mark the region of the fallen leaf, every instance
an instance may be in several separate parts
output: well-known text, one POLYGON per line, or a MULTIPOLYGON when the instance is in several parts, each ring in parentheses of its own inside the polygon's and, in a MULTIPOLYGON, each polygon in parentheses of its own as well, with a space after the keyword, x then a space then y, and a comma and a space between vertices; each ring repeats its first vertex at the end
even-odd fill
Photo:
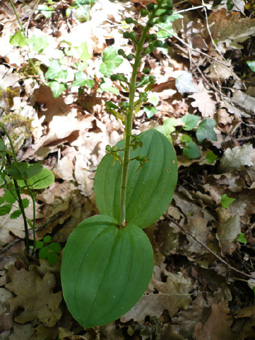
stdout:
POLYGON ((53 293, 56 283, 55 276, 49 272, 41 278, 38 272, 37 266, 31 265, 29 271, 23 268, 19 270, 12 266, 9 272, 11 282, 5 285, 7 289, 17 295, 9 300, 10 308, 10 312, 16 312, 19 308, 24 309, 13 319, 18 323, 22 324, 37 319, 44 325, 48 327, 53 327, 56 323, 61 318, 62 312, 59 306, 62 300, 62 292, 53 293))

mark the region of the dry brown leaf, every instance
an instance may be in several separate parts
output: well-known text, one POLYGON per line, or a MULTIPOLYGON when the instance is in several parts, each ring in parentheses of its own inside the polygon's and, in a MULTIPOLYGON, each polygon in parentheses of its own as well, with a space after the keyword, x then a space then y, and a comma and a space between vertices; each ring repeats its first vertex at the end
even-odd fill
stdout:
POLYGON ((220 244, 221 250, 222 255, 224 256, 228 254, 228 255, 232 255, 234 251, 235 251, 237 246, 237 242, 236 240, 239 235, 240 235, 241 231, 240 217, 239 215, 235 215, 231 216, 227 209, 223 208, 220 208, 216 209, 219 216, 220 223, 217 229, 217 234, 216 234, 220 244))
POLYGON ((185 278, 181 272, 176 274, 165 271, 164 274, 168 276, 166 282, 162 282, 157 280, 153 278, 150 285, 151 285, 160 293, 158 294, 144 295, 134 307, 127 313, 121 317, 121 322, 126 322, 132 319, 141 323, 142 323, 147 315, 152 316, 160 317, 164 310, 168 310, 170 316, 173 317, 177 313, 180 308, 187 309, 189 305, 192 300, 190 293, 192 286, 190 278, 185 278))
POLYGON ((17 295, 9 300, 10 310, 12 312, 16 311, 20 308, 25 309, 15 317, 15 321, 22 324, 37 319, 44 325, 48 327, 53 327, 56 323, 61 318, 62 312, 59 306, 62 300, 62 292, 53 293, 56 283, 55 276, 50 273, 45 274, 42 278, 39 276, 37 266, 31 266, 29 271, 23 268, 19 270, 12 266, 9 272, 11 282, 5 285, 7 289, 17 295))
POLYGON ((233 317, 229 315, 229 309, 226 302, 223 301, 218 304, 211 304, 212 311, 210 316, 204 325, 200 322, 197 323, 193 335, 196 340, 234 340, 237 334, 231 330, 231 326, 233 322, 233 317))
POLYGON ((199 91, 188 96, 196 100, 195 101, 191 103, 192 107, 197 108, 201 113, 204 118, 213 118, 216 112, 216 101, 212 99, 211 94, 211 92, 206 89, 203 84, 201 80, 197 86, 198 90, 199 91))
POLYGON ((251 36, 255 35, 255 19, 245 18, 240 18, 240 13, 233 11, 227 13, 226 9, 221 9, 217 11, 213 11, 209 17, 210 30, 212 34, 214 40, 217 40, 217 44, 221 51, 225 52, 227 46, 240 49, 244 47, 240 43, 246 40, 251 36))

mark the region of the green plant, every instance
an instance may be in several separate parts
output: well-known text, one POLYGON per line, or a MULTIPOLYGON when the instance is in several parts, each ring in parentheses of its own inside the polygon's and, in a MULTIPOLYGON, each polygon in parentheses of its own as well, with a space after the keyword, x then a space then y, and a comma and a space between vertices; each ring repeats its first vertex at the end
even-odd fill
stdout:
MULTIPOLYGON (((121 48, 118 52, 118 57, 115 51, 111 50, 113 60, 121 57, 130 61, 133 71, 129 80, 121 73, 111 74, 111 82, 118 82, 124 90, 129 92, 129 99, 118 104, 111 102, 106 102, 106 109, 120 119, 125 125, 124 139, 112 147, 106 146, 107 153, 98 167, 95 178, 95 194, 98 208, 101 214, 87 219, 80 223, 70 235, 64 250, 61 268, 61 278, 64 298, 69 310, 77 321, 85 328, 104 325, 115 320, 128 311, 140 298, 147 286, 151 278, 153 270, 153 251, 149 240, 142 229, 153 223, 164 213, 171 201, 177 181, 177 160, 172 144, 164 135, 155 130, 149 130, 138 135, 131 135, 134 114, 137 110, 148 98, 148 93, 155 81, 154 77, 150 76, 147 68, 140 70, 141 58, 163 44, 150 29, 158 23, 164 22, 172 12, 172 3, 168 0, 158 0, 157 4, 151 4, 141 10, 141 16, 147 18, 147 23, 143 26, 131 18, 126 18, 127 24, 134 24, 139 31, 124 32, 124 37, 133 43, 135 53, 126 54, 121 48), (135 101, 135 93, 139 88, 139 98, 135 101), (138 71, 141 75, 138 81, 138 71)), ((106 57, 100 71, 108 76, 113 72, 113 68, 108 72, 112 65, 106 57)))
POLYGON ((1 160, 0 177, 0 188, 4 188, 4 193, 3 197, 0 197, 0 216, 8 215, 12 210, 10 217, 11 219, 15 219, 22 215, 23 219, 25 234, 25 244, 27 253, 29 253, 29 237, 28 224, 33 228, 33 241, 34 239, 33 251, 34 253, 35 239, 35 219, 36 215, 35 202, 35 190, 46 188, 54 182, 54 176, 52 172, 41 165, 41 163, 30 164, 23 162, 19 162, 17 159, 14 147, 11 138, 4 125, 0 122, 0 127, 4 132, 10 144, 10 149, 5 145, 4 140, 0 137, 0 156, 1 160), (28 198, 22 199, 21 195, 23 192, 27 192, 31 198, 33 206, 33 217, 32 221, 27 218, 25 210, 29 204, 28 198), (12 211, 17 201, 19 207, 12 211))
POLYGON ((59 243, 57 242, 51 242, 52 237, 49 235, 44 236, 44 237, 42 241, 36 241, 35 244, 35 248, 39 250, 39 252, 38 254, 40 259, 47 259, 50 264, 55 265, 56 265, 59 259, 59 257, 57 253, 61 251, 61 247, 59 243))
MULTIPOLYGON (((177 137, 181 136, 180 137, 183 147, 183 154, 191 159, 198 159, 201 155, 201 151, 197 143, 202 144, 205 139, 216 141, 217 140, 217 136, 214 130, 216 123, 214 120, 208 118, 203 120, 199 117, 193 114, 189 114, 184 116, 180 119, 170 118, 164 121, 163 125, 156 129, 161 132, 166 136, 171 139, 171 134, 176 131, 178 132, 177 137), (194 137, 182 132, 183 130, 187 132, 195 132, 195 137, 194 137)), ((209 164, 213 164, 217 157, 212 151, 209 151, 206 157, 209 164)))

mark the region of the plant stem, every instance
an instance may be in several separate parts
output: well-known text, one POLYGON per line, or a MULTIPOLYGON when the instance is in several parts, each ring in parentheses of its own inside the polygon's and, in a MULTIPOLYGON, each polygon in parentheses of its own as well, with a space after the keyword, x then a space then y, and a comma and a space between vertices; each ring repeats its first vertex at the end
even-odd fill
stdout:
POLYGON ((146 25, 143 29, 143 31, 139 41, 136 47, 136 51, 135 60, 133 65, 133 69, 129 85, 129 105, 127 114, 127 118, 125 126, 124 135, 125 140, 124 155, 122 169, 121 185, 120 194, 121 205, 120 220, 119 222, 120 226, 124 227, 126 223, 126 194, 128 175, 128 170, 130 158, 130 147, 132 126, 133 122, 134 102, 136 87, 136 83, 138 71, 141 63, 141 55, 144 48, 144 44, 149 30, 151 26, 152 20, 157 10, 157 6, 151 13, 149 17, 146 25))

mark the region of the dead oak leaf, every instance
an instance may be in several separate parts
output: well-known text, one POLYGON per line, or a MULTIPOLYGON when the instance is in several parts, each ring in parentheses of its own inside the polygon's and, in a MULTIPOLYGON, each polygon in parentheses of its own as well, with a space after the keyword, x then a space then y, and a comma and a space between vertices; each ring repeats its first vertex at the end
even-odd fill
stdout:
POLYGON ((15 321, 21 324, 37 319, 46 327, 53 327, 62 315, 61 309, 59 307, 62 300, 62 296, 61 292, 54 293, 53 290, 56 284, 55 277, 52 273, 47 273, 42 277, 39 275, 37 266, 30 266, 29 272, 23 268, 20 271, 13 266, 9 271, 9 275, 12 281, 4 286, 17 296, 9 300, 10 307, 10 311, 13 312, 20 308, 25 309, 15 317, 15 321))
POLYGON ((204 325, 200 321, 196 324, 193 336, 196 340, 223 340, 221 339, 227 340, 231 340, 235 339, 236 333, 231 330, 231 326, 233 322, 233 318, 229 314, 229 309, 226 302, 223 301, 218 304, 211 304, 212 311, 210 316, 207 320, 204 325))
POLYGON ((212 99, 210 93, 204 86, 201 80, 200 82, 197 86, 198 90, 197 92, 190 95, 189 96, 189 97, 194 99, 195 101, 191 103, 192 107, 197 108, 201 113, 203 118, 213 118, 216 112, 216 101, 212 99))

